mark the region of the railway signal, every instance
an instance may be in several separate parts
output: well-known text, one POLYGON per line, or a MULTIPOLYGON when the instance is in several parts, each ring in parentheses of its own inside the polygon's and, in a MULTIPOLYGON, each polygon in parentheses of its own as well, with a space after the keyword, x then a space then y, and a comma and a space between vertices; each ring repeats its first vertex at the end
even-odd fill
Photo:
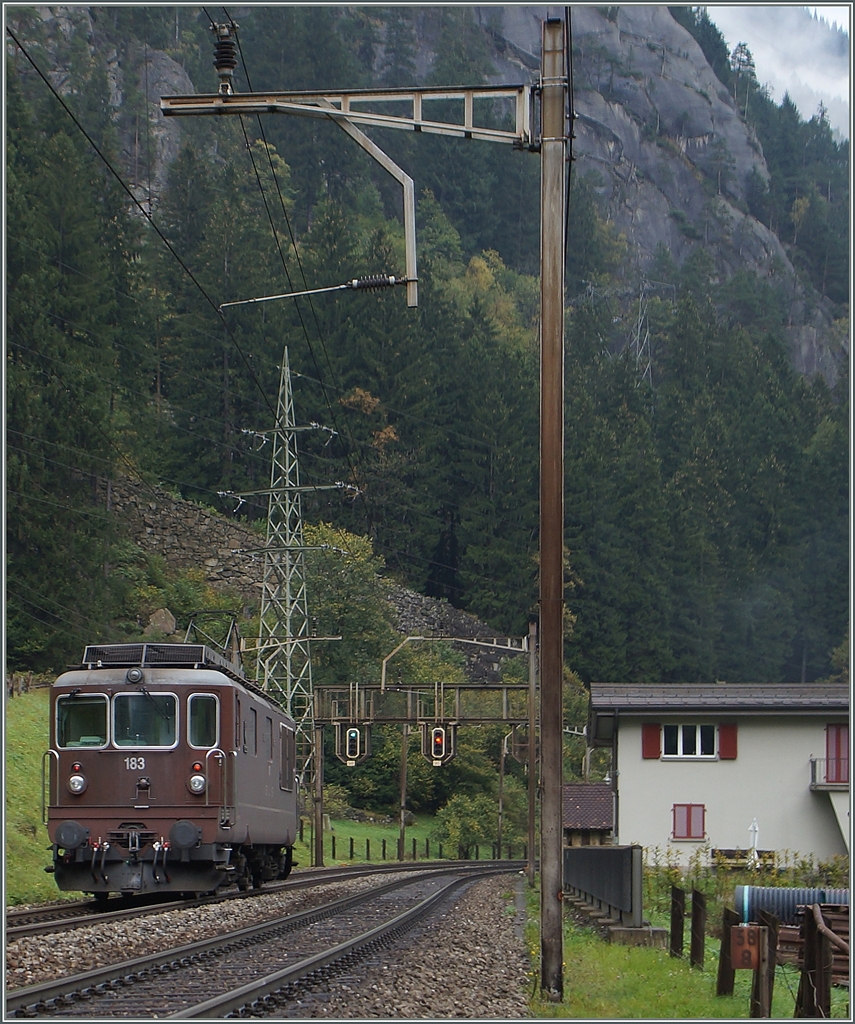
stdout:
POLYGON ((432 765, 438 767, 450 760, 455 755, 456 737, 456 726, 445 723, 445 724, 436 723, 432 725, 423 722, 422 729, 422 754, 430 761, 432 765))
POLYGON ((366 725, 360 725, 356 723, 336 724, 336 756, 349 767, 353 767, 365 760, 370 755, 370 727, 366 725))

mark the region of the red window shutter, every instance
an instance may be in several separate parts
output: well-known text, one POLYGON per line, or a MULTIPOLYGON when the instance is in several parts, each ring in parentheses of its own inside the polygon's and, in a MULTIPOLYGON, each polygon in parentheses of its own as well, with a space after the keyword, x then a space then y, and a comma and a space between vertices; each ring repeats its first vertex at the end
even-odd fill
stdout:
POLYGON ((659 759, 661 755, 660 736, 661 728, 659 724, 655 723, 642 723, 642 759, 659 759))
POLYGON ((719 727, 719 758, 730 760, 737 758, 737 723, 721 723, 719 727))
POLYGON ((826 728, 826 754, 827 758, 826 771, 826 782, 831 783, 849 783, 849 729, 847 724, 828 724, 826 728))
POLYGON ((673 839, 703 839, 705 835, 705 804, 674 804, 672 808, 673 822, 673 839))

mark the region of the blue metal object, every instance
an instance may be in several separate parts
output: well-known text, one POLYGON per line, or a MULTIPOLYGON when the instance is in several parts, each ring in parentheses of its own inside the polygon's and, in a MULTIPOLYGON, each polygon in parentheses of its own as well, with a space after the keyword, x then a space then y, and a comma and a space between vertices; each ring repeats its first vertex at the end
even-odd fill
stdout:
POLYGON ((776 916, 782 924, 796 924, 800 917, 798 907, 815 904, 830 904, 849 905, 849 890, 840 888, 796 888, 745 886, 736 886, 735 891, 735 901, 741 924, 756 921, 758 911, 763 910, 776 916))

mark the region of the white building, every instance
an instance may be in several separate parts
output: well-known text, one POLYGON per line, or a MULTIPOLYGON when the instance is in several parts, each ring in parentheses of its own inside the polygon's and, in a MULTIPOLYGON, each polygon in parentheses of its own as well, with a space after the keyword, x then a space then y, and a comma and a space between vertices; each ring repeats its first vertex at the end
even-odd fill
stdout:
POLYGON ((617 844, 642 844, 649 858, 655 849, 684 863, 699 849, 704 863, 710 861, 714 850, 773 851, 823 860, 849 851, 849 691, 843 684, 591 684, 589 734, 594 745, 612 747, 617 844))

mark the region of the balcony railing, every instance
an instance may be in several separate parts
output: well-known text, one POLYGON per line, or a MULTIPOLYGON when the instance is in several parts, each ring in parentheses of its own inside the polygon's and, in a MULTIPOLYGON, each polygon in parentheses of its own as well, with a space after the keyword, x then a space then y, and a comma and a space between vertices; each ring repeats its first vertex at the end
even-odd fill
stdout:
POLYGON ((823 790, 828 789, 849 789, 849 758, 812 758, 810 762, 811 768, 811 779, 810 788, 823 790))

